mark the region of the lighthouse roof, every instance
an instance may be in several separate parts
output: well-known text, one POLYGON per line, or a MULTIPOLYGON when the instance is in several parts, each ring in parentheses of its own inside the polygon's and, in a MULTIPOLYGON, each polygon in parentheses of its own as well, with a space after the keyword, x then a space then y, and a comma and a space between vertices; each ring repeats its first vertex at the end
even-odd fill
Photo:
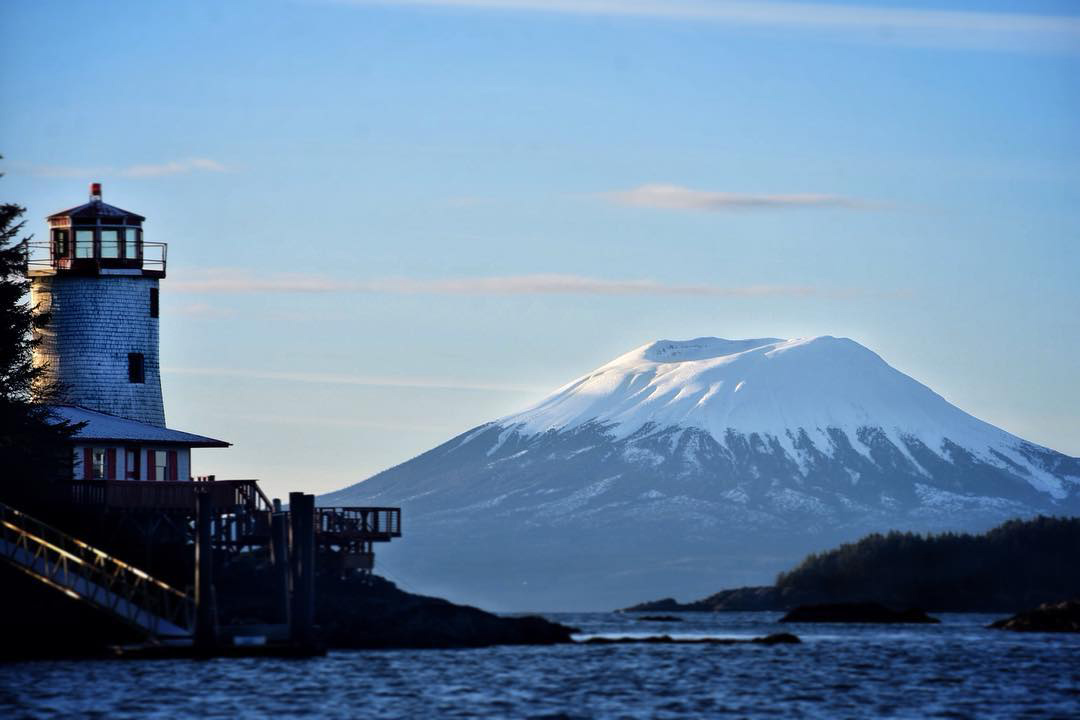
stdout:
POLYGON ((99 200, 90 200, 92 201, 49 215, 48 220, 63 218, 69 218, 73 221, 90 221, 102 218, 107 218, 118 224, 140 224, 144 221, 145 217, 133 212, 122 209, 99 200))
POLYGON ((208 437, 153 425, 70 405, 54 405, 49 408, 56 418, 73 423, 85 423, 84 427, 75 435, 75 441, 101 441, 134 442, 191 447, 228 447, 230 443, 208 437))

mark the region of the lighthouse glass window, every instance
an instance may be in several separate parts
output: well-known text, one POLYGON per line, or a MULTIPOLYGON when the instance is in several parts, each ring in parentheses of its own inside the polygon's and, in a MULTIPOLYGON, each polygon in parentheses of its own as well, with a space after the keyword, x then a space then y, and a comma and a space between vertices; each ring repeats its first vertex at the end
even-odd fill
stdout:
POLYGON ((115 229, 101 229, 101 257, 111 259, 119 258, 120 249, 119 236, 119 231, 115 229))
POLYGON ((94 230, 75 230, 75 242, 76 258, 94 258, 94 230))
POLYGON ((129 260, 137 259, 138 255, 137 240, 137 230, 134 228, 127 228, 125 231, 124 257, 129 260))

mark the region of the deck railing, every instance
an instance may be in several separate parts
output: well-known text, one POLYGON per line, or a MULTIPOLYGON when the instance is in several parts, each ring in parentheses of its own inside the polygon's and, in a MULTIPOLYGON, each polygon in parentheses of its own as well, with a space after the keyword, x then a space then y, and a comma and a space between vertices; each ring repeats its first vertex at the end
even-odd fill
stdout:
POLYGON ((259 511, 269 511, 272 505, 259 488, 256 480, 243 479, 237 480, 176 481, 76 480, 58 484, 57 491, 60 499, 79 505, 93 505, 119 509, 147 509, 195 511, 195 493, 207 493, 211 495, 213 506, 223 510, 235 507, 245 507, 259 511))
MULTIPOLYGON (((269 543, 273 505, 254 479, 217 480, 208 476, 185 482, 106 480, 74 480, 55 484, 53 499, 78 506, 99 508, 103 510, 172 512, 189 516, 195 514, 197 494, 208 494, 215 512, 213 538, 216 546, 249 547, 269 543)), ((358 552, 370 550, 370 543, 385 542, 402 536, 401 509, 392 507, 319 507, 314 509, 314 530, 321 545, 358 552)))
POLYGON ((315 529, 317 534, 321 533, 340 537, 342 539, 389 540, 396 537, 401 537, 401 508, 381 507, 321 507, 316 509, 315 529))

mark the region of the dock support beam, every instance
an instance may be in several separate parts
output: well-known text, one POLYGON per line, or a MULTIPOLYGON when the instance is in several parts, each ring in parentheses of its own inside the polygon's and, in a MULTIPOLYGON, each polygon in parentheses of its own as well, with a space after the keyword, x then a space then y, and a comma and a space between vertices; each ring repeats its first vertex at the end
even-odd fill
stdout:
POLYGON ((289 558, 289 538, 288 513, 282 512, 280 500, 274 499, 274 511, 271 516, 271 537, 274 583, 278 601, 279 620, 286 625, 290 625, 290 582, 291 572, 289 558))
POLYGON ((204 491, 195 494, 197 517, 197 532, 195 550, 195 585, 196 607, 195 648, 199 650, 210 651, 217 647, 217 616, 213 584, 213 549, 211 540, 213 516, 212 495, 204 491))
POLYGON ((293 643, 301 647, 309 647, 316 644, 314 632, 315 574, 314 509, 314 495, 295 492, 289 495, 289 508, 292 526, 292 599, 291 626, 293 643))

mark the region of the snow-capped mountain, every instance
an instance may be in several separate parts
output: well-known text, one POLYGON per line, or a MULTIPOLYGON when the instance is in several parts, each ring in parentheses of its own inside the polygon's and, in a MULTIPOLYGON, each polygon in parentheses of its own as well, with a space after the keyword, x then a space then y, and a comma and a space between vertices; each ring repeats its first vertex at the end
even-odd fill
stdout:
POLYGON ((502 609, 603 609, 665 595, 698 597, 732 585, 766 583, 805 554, 869 532, 893 529, 980 530, 1015 515, 1080 513, 1080 461, 1026 441, 970 416, 852 340, 825 336, 808 339, 658 341, 632 351, 561 388, 531 408, 474 429, 410 461, 321 499, 321 503, 401 505, 407 522, 405 541, 379 555, 382 566, 411 586, 502 609))

